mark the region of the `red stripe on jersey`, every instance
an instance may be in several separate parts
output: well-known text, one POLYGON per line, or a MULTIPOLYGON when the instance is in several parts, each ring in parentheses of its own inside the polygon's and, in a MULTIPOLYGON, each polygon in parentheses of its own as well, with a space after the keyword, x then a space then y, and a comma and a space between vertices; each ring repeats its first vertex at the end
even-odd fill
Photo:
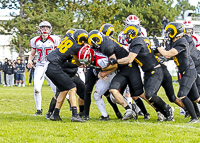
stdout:
POLYGON ((195 39, 197 41, 199 40, 194 36, 192 34, 191 37, 195 39))
POLYGON ((35 44, 36 46, 36 42, 42 39, 41 38, 40 36, 35 40, 35 44))
POLYGON ((200 44, 197 44, 196 47, 200 46, 200 44))
POLYGON ((50 37, 50 34, 47 38, 47 40, 51 40, 55 45, 55 43, 52 37, 50 37))
POLYGON ((95 55, 96 65, 98 67, 100 67, 97 62, 99 60, 106 57, 102 56, 95 55))

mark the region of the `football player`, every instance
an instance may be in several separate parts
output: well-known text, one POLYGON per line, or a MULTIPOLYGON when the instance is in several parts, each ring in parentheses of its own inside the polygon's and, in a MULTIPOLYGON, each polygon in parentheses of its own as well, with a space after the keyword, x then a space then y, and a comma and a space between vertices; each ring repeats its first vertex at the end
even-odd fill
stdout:
MULTIPOLYGON (((110 120, 109 116, 106 111, 104 102, 102 98, 102 95, 104 95, 107 97, 109 104, 110 102, 108 95, 109 97, 109 92, 107 92, 109 86, 112 79, 115 75, 115 70, 118 68, 115 66, 108 67, 108 57, 99 52, 95 52, 88 45, 86 46, 81 48, 78 53, 78 60, 84 64, 89 64, 97 69, 100 69, 100 67, 103 71, 104 76, 102 77, 101 78, 98 74, 99 78, 96 83, 95 88, 93 95, 93 97, 99 110, 100 111, 102 116, 99 119, 105 121, 110 120)), ((120 119, 123 117, 115 104, 112 103, 111 105, 113 108, 118 118, 120 119)), ((86 115, 85 119, 89 119, 87 118, 86 118, 88 115, 87 113, 86 115)))
POLYGON ((55 106, 54 112, 49 119, 54 120, 60 120, 59 112, 61 107, 68 92, 69 92, 69 98, 72 110, 72 114, 71 121, 74 122, 83 122, 83 120, 79 117, 77 113, 76 100, 76 85, 71 79, 68 74, 63 71, 62 67, 63 63, 67 60, 69 60, 73 57, 76 62, 77 65, 80 66, 80 64, 77 58, 77 54, 79 50, 84 44, 87 40, 88 34, 88 32, 82 29, 78 29, 73 32, 72 36, 67 36, 64 38, 59 46, 47 56, 47 60, 51 63, 49 63, 47 69, 46 74, 52 81, 60 91, 60 93, 57 99, 56 108, 55 106))
POLYGON ((130 64, 134 61, 140 65, 140 66, 144 72, 145 76, 144 77, 144 82, 145 96, 151 104, 155 107, 156 111, 160 111, 165 116, 167 121, 171 121, 174 120, 173 117, 173 113, 172 108, 168 105, 158 96, 157 97, 157 93, 160 87, 161 83, 163 79, 163 72, 161 66, 158 62, 154 56, 154 54, 149 46, 145 41, 148 40, 146 37, 141 36, 141 30, 139 26, 137 25, 129 25, 125 27, 124 32, 124 33, 129 44, 130 44, 129 49, 130 52, 126 57, 115 59, 114 58, 109 60, 110 65, 111 64, 118 64, 119 67, 119 65, 130 64))
MULTIPOLYGON (((53 50, 58 46, 61 40, 60 37, 54 35, 50 35, 52 30, 52 28, 51 24, 47 21, 43 21, 39 24, 39 28, 40 36, 37 36, 30 40, 30 46, 32 47, 30 55, 29 55, 27 67, 30 68, 32 67, 33 63, 32 61, 36 53, 38 54, 36 66, 34 74, 34 96, 36 107, 37 110, 36 115, 40 115, 42 114, 41 103, 42 102, 41 91, 42 85, 44 81, 46 68, 48 64, 47 59, 46 61, 46 56, 53 50)), ((47 78, 48 81, 55 95, 56 91, 56 88, 54 84, 47 78)))
POLYGON ((159 41, 155 38, 153 39, 155 45, 160 53, 167 58, 169 58, 173 57, 173 59, 179 70, 181 75, 181 78, 179 82, 180 86, 178 94, 178 96, 181 100, 184 103, 185 107, 191 116, 191 120, 187 123, 199 123, 199 119, 198 119, 192 103, 191 100, 197 102, 197 104, 200 100, 200 99, 197 87, 195 81, 197 77, 197 72, 196 72, 194 63, 191 58, 189 54, 189 45, 187 40, 183 37, 185 30, 184 26, 180 23, 175 22, 171 22, 166 26, 165 31, 166 35, 171 39, 171 49, 167 51, 166 50, 161 48, 159 44, 159 41))

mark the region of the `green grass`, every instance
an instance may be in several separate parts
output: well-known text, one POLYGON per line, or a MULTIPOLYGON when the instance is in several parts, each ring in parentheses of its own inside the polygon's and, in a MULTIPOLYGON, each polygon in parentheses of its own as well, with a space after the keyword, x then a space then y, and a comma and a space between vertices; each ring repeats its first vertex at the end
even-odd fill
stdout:
MULTIPOLYGON (((195 143, 200 142, 200 124, 188 124, 189 118, 185 119, 182 115, 179 114, 180 110, 176 105, 170 103, 164 93, 163 89, 159 90, 159 95, 168 103, 175 108, 175 122, 164 122, 160 123, 156 121, 157 118, 156 113, 149 105, 145 104, 152 118, 148 121, 143 121, 141 115, 137 121, 132 120, 124 121, 118 120, 107 101, 105 101, 106 108, 111 120, 106 122, 104 121, 99 121, 100 113, 97 108, 94 100, 92 100, 90 117, 92 118, 88 122, 80 123, 73 123, 70 121, 71 113, 67 102, 64 103, 60 113, 63 120, 62 122, 55 122, 45 119, 45 114, 48 109, 48 106, 53 94, 49 86, 45 84, 42 89, 42 99, 43 116, 33 116, 36 111, 33 93, 33 86, 21 87, 0 87, 0 135, 0 142, 71 142, 79 143, 90 142, 100 143, 103 142, 113 143, 132 142, 145 143, 147 142, 158 143, 162 142, 167 143, 171 142, 172 143, 195 143)), ((176 94, 178 89, 178 84, 174 84, 176 94)), ((118 106, 123 114, 125 110, 120 106, 118 106)))

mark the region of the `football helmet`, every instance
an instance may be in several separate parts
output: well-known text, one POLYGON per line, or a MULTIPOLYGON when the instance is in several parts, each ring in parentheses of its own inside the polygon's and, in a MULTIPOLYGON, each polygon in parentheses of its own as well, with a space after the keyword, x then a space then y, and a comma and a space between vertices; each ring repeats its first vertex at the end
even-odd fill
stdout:
POLYGON ((114 26, 111 24, 107 23, 103 25, 102 25, 99 31, 101 32, 106 36, 111 36, 111 38, 114 34, 114 26))
POLYGON ((129 15, 126 19, 125 23, 126 27, 128 25, 140 25, 140 21, 138 17, 135 15, 129 15))
POLYGON ((51 33, 52 28, 51 24, 47 21, 42 21, 39 25, 39 30, 41 35, 50 35, 51 33), (44 27, 49 27, 49 30, 48 31, 41 29, 44 27))
POLYGON ((93 60, 94 62, 94 57, 95 53, 93 49, 91 49, 89 45, 84 45, 86 46, 81 47, 78 52, 78 60, 79 60, 81 64, 87 64, 92 62, 93 60))
POLYGON ((93 30, 89 32, 88 40, 88 44, 92 46, 97 46, 95 47, 99 48, 101 43, 102 43, 103 39, 102 34, 100 31, 96 30, 93 30))
POLYGON ((66 32, 67 35, 69 32, 72 36, 73 32, 77 29, 72 28, 70 29, 66 32))
POLYGON ((129 44, 130 44, 132 40, 136 37, 141 35, 141 30, 140 26, 136 25, 129 25, 125 27, 124 30, 124 34, 126 39, 129 44))
POLYGON ((168 24, 165 29, 166 36, 172 39, 180 36, 185 33, 185 29, 182 23, 174 22, 172 22, 168 24))
POLYGON ((186 32, 187 33, 193 33, 193 31, 194 25, 191 23, 192 22, 187 20, 183 22, 186 32))
POLYGON ((83 45, 86 41, 87 43, 88 33, 86 30, 82 29, 78 29, 74 31, 72 35, 72 36, 76 42, 80 45, 83 45))

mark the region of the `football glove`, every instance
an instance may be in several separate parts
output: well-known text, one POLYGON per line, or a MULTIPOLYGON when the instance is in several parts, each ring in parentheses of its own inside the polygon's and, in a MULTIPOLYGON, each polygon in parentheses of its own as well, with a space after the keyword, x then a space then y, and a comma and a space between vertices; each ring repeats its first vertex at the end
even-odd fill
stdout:
POLYGON ((109 64, 113 65, 116 64, 117 64, 117 60, 113 58, 110 58, 109 60, 109 64))
POLYGON ((154 45, 155 43, 156 48, 160 47, 160 44, 157 38, 155 36, 153 39, 154 45))

